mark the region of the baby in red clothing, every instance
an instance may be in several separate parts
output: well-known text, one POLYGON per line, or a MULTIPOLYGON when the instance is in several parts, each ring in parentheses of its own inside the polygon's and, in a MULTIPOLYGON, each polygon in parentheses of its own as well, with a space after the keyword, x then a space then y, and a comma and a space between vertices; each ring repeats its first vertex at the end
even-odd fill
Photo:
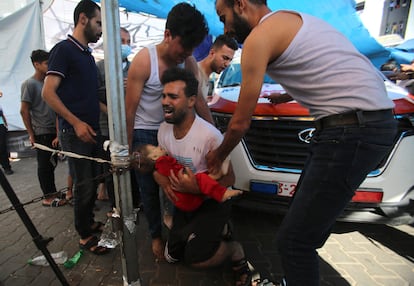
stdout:
MULTIPOLYGON (((242 194, 242 191, 228 188, 221 185, 212 177, 206 173, 197 173, 195 175, 200 190, 203 195, 199 195, 190 193, 175 192, 177 199, 174 203, 175 206, 183 211, 190 212, 199 208, 206 196, 214 199, 219 202, 223 202, 232 197, 242 194)), ((136 155, 133 164, 136 168, 142 172, 150 172, 155 170, 160 174, 164 176, 170 176, 170 170, 172 170, 176 175, 180 170, 184 168, 174 157, 168 155, 166 151, 163 148, 149 144, 145 144, 138 147, 134 153, 136 155)))

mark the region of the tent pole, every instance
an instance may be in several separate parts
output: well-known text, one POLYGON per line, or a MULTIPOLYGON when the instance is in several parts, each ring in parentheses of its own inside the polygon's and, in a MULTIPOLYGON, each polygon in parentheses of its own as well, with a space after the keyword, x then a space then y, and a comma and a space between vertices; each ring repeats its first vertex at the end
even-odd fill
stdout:
MULTIPOLYGON (((127 145, 126 120, 124 100, 124 92, 122 68, 121 53, 120 30, 119 7, 118 0, 102 0, 101 4, 103 27, 106 93, 107 99, 109 131, 110 140, 115 141, 122 145, 127 145)), ((138 217, 133 207, 133 202, 131 189, 130 176, 130 172, 123 172, 123 174, 118 176, 114 175, 114 183, 116 207, 121 216, 122 227, 121 257, 124 281, 128 285, 138 286, 141 285, 139 272, 138 259, 138 244, 136 226, 138 217)))
POLYGON ((39 0, 40 14, 39 20, 40 22, 41 44, 42 42, 43 47, 40 48, 45 49, 46 49, 46 43, 44 26, 43 15, 43 8, 44 0, 39 0))

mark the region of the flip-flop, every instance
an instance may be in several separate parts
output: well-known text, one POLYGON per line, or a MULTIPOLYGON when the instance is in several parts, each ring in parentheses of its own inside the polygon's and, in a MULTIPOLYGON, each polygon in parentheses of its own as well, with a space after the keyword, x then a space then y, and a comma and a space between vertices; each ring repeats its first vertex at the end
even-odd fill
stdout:
POLYGON ((66 200, 57 198, 54 199, 49 203, 42 202, 42 205, 46 207, 58 207, 62 206, 66 204, 66 200))
POLYGON ((79 246, 81 250, 85 250, 90 252, 96 255, 102 255, 107 254, 110 250, 111 249, 101 246, 98 245, 99 239, 95 236, 94 236, 91 238, 84 244, 79 243, 79 246))

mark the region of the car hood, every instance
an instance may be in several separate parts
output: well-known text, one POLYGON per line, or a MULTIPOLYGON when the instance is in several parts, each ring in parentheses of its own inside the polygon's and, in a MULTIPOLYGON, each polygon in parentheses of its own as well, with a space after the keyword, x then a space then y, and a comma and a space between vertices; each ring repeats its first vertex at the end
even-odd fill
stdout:
MULTIPOLYGON (((255 109, 253 115, 258 116, 288 116, 292 117, 305 116, 309 116, 309 112, 307 108, 304 107, 295 101, 281 104, 271 104, 267 99, 260 96, 255 109)), ((233 113, 237 105, 239 93, 240 93, 240 86, 231 87, 215 88, 212 99, 209 105, 211 112, 229 113, 233 113)), ((393 100, 395 104, 394 113, 399 114, 414 113, 414 96, 410 94, 403 88, 386 79, 385 84, 389 98, 393 100)), ((280 84, 263 84, 261 92, 262 95, 271 93, 284 91, 280 84)))

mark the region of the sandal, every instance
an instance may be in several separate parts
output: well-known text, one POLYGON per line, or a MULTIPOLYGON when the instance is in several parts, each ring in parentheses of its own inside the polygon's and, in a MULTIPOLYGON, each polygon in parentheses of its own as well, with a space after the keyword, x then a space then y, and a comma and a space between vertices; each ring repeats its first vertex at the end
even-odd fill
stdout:
POLYGON ((108 253, 110 249, 105 247, 101 246, 98 245, 99 240, 98 239, 96 236, 93 236, 84 244, 79 243, 79 246, 81 250, 85 250, 90 252, 96 255, 103 255, 108 253))
POLYGON ((102 233, 104 228, 104 224, 102 222, 96 221, 98 222, 94 222, 91 227, 91 232, 96 234, 101 233, 102 233))
POLYGON ((245 258, 240 259, 240 260, 232 262, 232 268, 236 277, 235 278, 236 283, 234 284, 237 286, 251 286, 253 274, 254 269, 247 260, 246 258, 245 258))
POLYGON ((48 203, 43 201, 42 204, 43 206, 50 207, 58 207, 62 206, 66 204, 66 200, 57 198, 54 198, 53 200, 48 203))

